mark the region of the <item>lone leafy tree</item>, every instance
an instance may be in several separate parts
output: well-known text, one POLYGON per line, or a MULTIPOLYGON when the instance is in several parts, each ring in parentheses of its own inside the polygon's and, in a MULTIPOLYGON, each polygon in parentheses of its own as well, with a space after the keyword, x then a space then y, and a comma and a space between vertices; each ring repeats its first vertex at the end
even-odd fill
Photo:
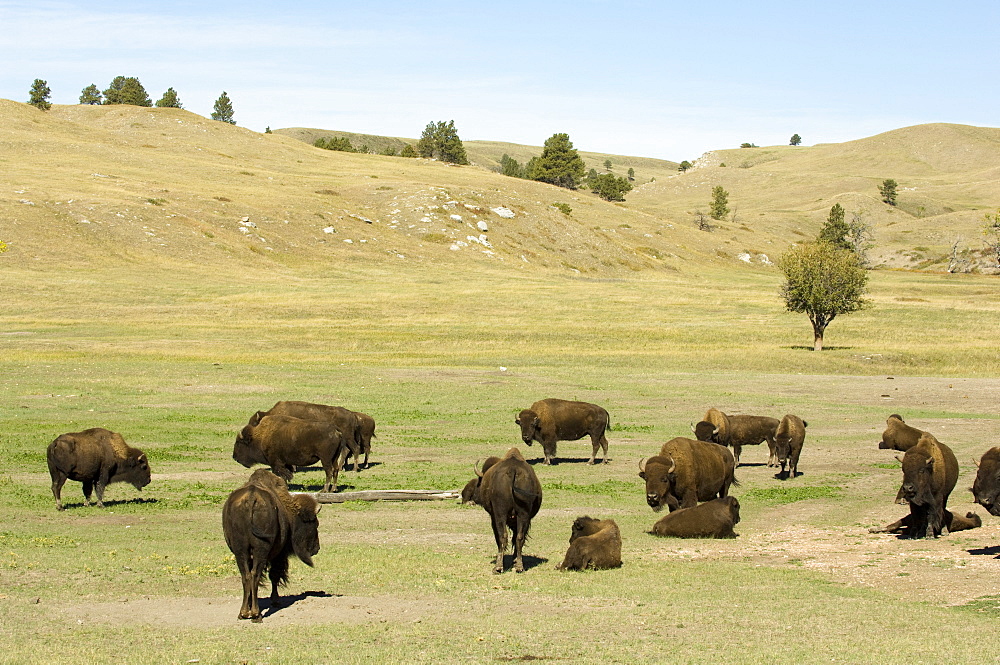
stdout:
POLYGON ((79 98, 79 103, 83 105, 102 105, 103 97, 98 87, 94 84, 91 84, 83 89, 79 98))
POLYGON ((232 102, 224 90, 219 98, 215 101, 214 108, 211 119, 235 125, 234 112, 232 102))
POLYGON ((712 191, 713 200, 710 207, 710 214, 712 218, 718 221, 724 219, 729 212, 728 203, 728 192, 721 186, 715 186, 712 191))
POLYGON ((896 205, 897 188, 898 184, 894 179, 885 179, 879 187, 879 191, 883 201, 884 202, 892 206, 896 205))
POLYGON ((39 79, 35 79, 30 90, 28 103, 43 111, 48 111, 51 107, 50 99, 51 91, 45 80, 39 79))
POLYGON ((545 141, 542 154, 529 169, 531 179, 538 181, 545 182, 569 189, 577 189, 585 173, 585 165, 566 133, 556 133, 545 141))
POLYGON ((614 174, 606 173, 597 176, 590 181, 591 190, 602 198, 608 201, 625 201, 625 194, 634 188, 627 178, 615 176, 614 174))
POLYGON ((462 165, 468 165, 468 161, 466 151, 455 127, 454 120, 446 122, 442 121, 429 123, 425 128, 417 145, 417 151, 421 157, 437 159, 444 162, 462 165))
POLYGON ((835 246, 829 242, 818 241, 793 247, 780 257, 778 264, 786 279, 781 288, 787 311, 798 313, 806 313, 812 325, 814 334, 814 350, 822 351, 825 330, 837 315, 857 312, 869 304, 864 298, 869 275, 860 264, 855 253, 835 246))
POLYGON ((692 163, 687 160, 683 160, 678 167, 678 171, 685 172, 691 168, 692 168, 692 163))
POLYGON ((175 90, 171 87, 169 87, 155 105, 158 107, 177 108, 183 108, 179 98, 175 90))
POLYGON ((798 146, 801 144, 802 140, 801 136, 796 133, 790 138, 790 146, 798 146))

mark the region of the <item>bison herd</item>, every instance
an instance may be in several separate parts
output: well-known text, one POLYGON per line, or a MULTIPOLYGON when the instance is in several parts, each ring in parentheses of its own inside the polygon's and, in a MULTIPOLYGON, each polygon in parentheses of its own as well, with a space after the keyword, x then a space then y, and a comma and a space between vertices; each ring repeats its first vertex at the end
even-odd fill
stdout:
MULTIPOLYGON (((261 463, 271 469, 255 469, 246 484, 230 493, 222 509, 224 539, 234 555, 244 588, 239 619, 263 620, 256 597, 265 571, 271 582, 271 604, 278 606, 278 587, 288 581, 288 558, 293 554, 309 566, 320 548, 318 526, 319 503, 309 494, 290 494, 287 484, 297 467, 320 463, 325 473, 324 492, 336 491, 338 474, 352 456, 355 472, 367 466, 376 421, 366 414, 339 407, 296 401, 280 401, 267 411, 257 411, 237 435, 232 458, 247 468, 261 463)), ((696 439, 677 437, 663 444, 657 455, 639 461, 639 476, 645 481, 646 503, 655 511, 669 509, 647 532, 656 536, 688 538, 733 538, 740 519, 740 502, 728 492, 739 485, 735 475, 742 447, 768 442, 768 465, 779 468, 778 479, 796 478, 808 423, 791 413, 780 419, 749 415, 728 415, 712 407, 692 429, 696 439)), ((903 478, 896 500, 909 506, 910 513, 899 520, 875 531, 895 533, 914 538, 929 538, 982 525, 979 516, 971 512, 963 517, 947 511, 947 501, 958 480, 958 464, 951 449, 930 434, 907 425, 899 414, 890 415, 878 448, 900 450, 903 478)), ((510 448, 503 457, 488 457, 461 493, 462 502, 480 505, 489 515, 497 549, 493 572, 502 573, 509 542, 513 546, 513 571, 524 572, 523 551, 533 517, 540 511, 543 491, 536 473, 517 448, 510 448)), ((125 481, 140 489, 150 483, 150 467, 145 453, 126 444, 121 435, 101 427, 59 436, 48 446, 47 459, 57 509, 62 511, 61 490, 67 479, 81 482, 87 506, 95 489, 100 507, 106 485, 125 481)), ((516 418, 524 444, 542 443, 544 465, 555 462, 558 442, 591 437, 592 454, 588 464, 594 464, 600 449, 607 464, 609 417, 605 408, 584 402, 544 399, 521 411, 516 418)), ((615 521, 581 516, 572 523, 569 548, 558 570, 606 569, 621 566, 621 534, 615 521)), ((993 515, 1000 516, 1000 446, 983 454, 972 491, 976 501, 993 515)))

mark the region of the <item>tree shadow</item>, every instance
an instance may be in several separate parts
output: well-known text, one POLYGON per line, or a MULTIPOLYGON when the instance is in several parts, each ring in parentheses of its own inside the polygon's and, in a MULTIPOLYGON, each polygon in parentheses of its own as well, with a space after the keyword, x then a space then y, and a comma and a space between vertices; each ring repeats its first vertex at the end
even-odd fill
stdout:
POLYGON ((261 610, 262 617, 268 617, 298 602, 310 597, 328 598, 335 597, 342 597, 342 594, 333 594, 323 591, 307 591, 299 594, 284 596, 280 596, 278 604, 271 606, 270 597, 264 598, 263 597, 258 600, 258 605, 261 610))

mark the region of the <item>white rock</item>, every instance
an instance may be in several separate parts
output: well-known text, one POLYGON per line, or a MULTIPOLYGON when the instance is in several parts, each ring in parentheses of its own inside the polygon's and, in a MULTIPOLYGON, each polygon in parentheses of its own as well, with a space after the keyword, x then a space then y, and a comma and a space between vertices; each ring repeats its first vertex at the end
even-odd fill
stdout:
POLYGON ((480 231, 485 232, 489 231, 488 230, 488 226, 486 222, 484 221, 480 221, 477 223, 477 227, 480 231))
POLYGON ((492 208, 491 210, 496 214, 502 218, 510 219, 515 217, 515 213, 509 209, 501 206, 501 207, 492 208))
POLYGON ((461 215, 456 214, 452 214, 451 216, 450 214, 450 219, 460 222, 462 221, 462 219, 461 215))
POLYGON ((748 253, 741 253, 736 257, 740 260, 744 262, 749 263, 751 262, 751 255, 748 253))
POLYGON ((773 263, 766 254, 759 254, 757 258, 759 262, 768 265, 773 265, 773 263))
POLYGON ((336 233, 336 229, 334 227, 330 226, 323 229, 323 232, 327 234, 331 234, 336 233))

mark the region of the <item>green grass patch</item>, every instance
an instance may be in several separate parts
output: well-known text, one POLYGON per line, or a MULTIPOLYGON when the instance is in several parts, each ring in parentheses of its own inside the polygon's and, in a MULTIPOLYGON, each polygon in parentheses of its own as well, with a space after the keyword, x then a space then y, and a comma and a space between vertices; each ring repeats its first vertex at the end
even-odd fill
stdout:
POLYGON ((796 487, 779 486, 775 487, 759 487, 749 489, 742 493, 740 497, 771 506, 793 503, 806 500, 817 499, 839 498, 842 494, 842 490, 837 487, 828 486, 796 487))

